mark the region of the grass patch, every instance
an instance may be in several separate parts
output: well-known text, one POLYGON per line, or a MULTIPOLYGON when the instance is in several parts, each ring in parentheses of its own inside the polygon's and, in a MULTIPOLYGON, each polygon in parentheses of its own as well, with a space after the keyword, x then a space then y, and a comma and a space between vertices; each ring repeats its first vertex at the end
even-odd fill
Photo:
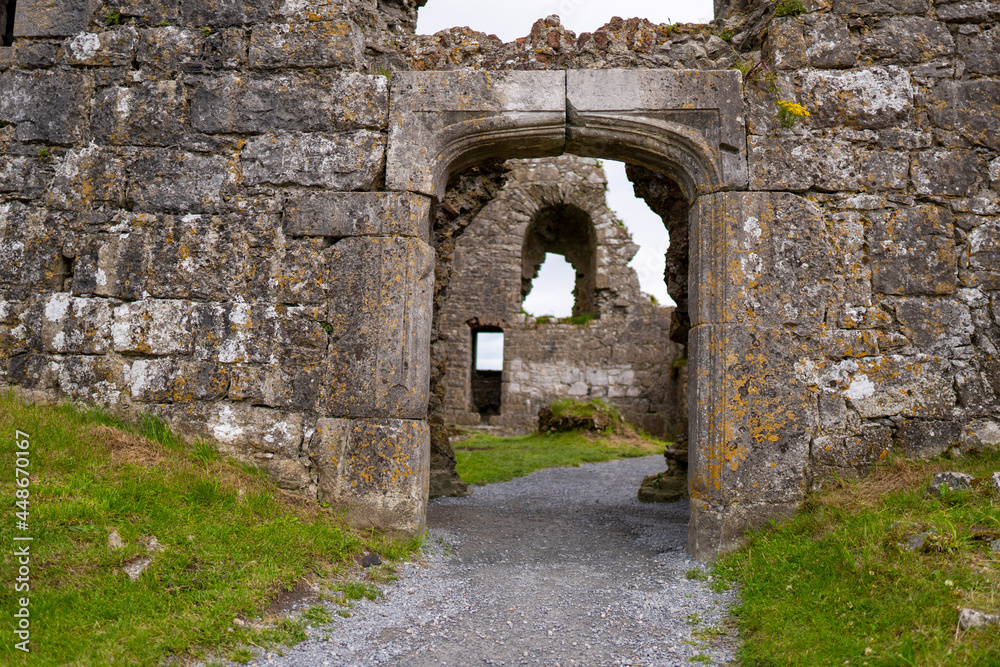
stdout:
POLYGON ((500 437, 482 434, 474 434, 454 446, 458 473, 462 480, 471 484, 480 485, 510 480, 544 468, 561 467, 576 467, 583 463, 593 463, 662 453, 667 443, 648 437, 636 435, 595 434, 574 431, 569 432, 538 434, 516 437, 500 437))
POLYGON ((1000 452, 991 452, 955 461, 916 462, 897 459, 877 468, 873 476, 857 482, 839 482, 834 488, 812 495, 791 521, 751 535, 745 548, 718 561, 715 576, 739 582, 741 601, 734 614, 746 642, 738 655, 745 665, 898 665, 943 666, 1000 664, 1000 630, 996 627, 957 633, 957 607, 967 607, 994 614, 1000 612, 1000 554, 990 552, 990 541, 1000 536, 1000 502, 989 488, 989 476, 1000 468, 1000 452), (973 490, 926 497, 924 492, 935 473, 947 470, 968 472, 978 480, 973 490), (934 536, 919 552, 906 549, 907 536, 928 531, 934 536))
MULTIPOLYGON (((368 549, 389 560, 408 556, 417 545, 350 530, 333 512, 275 489, 259 472, 221 458, 210 444, 183 445, 160 421, 150 418, 128 425, 99 410, 25 405, 9 393, 0 393, 0 455, 5 461, 0 490, 12 516, 0 523, 0 568, 8 574, 15 571, 11 547, 14 535, 32 535, 30 592, 31 634, 30 657, 15 649, 11 640, 0 643, 0 664, 64 665, 123 665, 184 664, 193 659, 221 655, 239 661, 251 659, 247 647, 300 641, 304 636, 303 621, 284 619, 270 626, 236 620, 269 617, 274 598, 308 577, 343 577, 354 570, 357 555, 368 549), (13 519, 15 428, 30 435, 30 500, 27 533, 16 531, 13 519), (121 571, 126 562, 147 555, 146 539, 153 535, 163 548, 135 582, 121 571), (108 537, 115 530, 125 546, 111 550, 108 537)), ((0 589, 0 608, 11 612, 21 594, 8 585, 0 589)), ((12 617, 7 613, 6 634, 13 638, 12 617)), ((309 611, 306 619, 318 619, 319 611, 309 611)))

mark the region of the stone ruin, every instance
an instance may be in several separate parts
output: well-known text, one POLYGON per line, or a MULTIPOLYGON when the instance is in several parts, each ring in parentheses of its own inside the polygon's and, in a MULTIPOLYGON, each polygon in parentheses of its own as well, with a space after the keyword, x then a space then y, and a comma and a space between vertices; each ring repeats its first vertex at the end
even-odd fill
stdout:
POLYGON ((424 37, 413 35, 418 0, 119 0, 23 0, 5 3, 11 45, 0 47, 0 381, 33 401, 63 397, 104 404, 123 414, 155 413, 189 437, 212 437, 229 453, 256 463, 287 489, 341 506, 356 524, 412 533, 423 525, 430 471, 450 464, 444 416, 448 360, 439 354, 445 304, 462 232, 502 189, 505 160, 573 155, 626 161, 634 184, 672 232, 667 284, 676 303, 670 336, 688 348, 689 550, 700 559, 734 547, 746 528, 789 513, 827 474, 860 474, 892 450, 915 456, 998 445, 1000 434, 1000 2, 986 0, 803 0, 803 5, 719 0, 711 25, 655 25, 640 19, 616 19, 594 32, 575 36, 550 16, 515 43, 459 28, 424 37))
POLYGON ((506 433, 522 434, 536 431, 538 410, 564 397, 587 401, 599 397, 618 407, 628 421, 659 437, 675 437, 686 428, 683 388, 683 348, 669 339, 672 308, 657 305, 640 291, 636 273, 628 264, 638 250, 627 230, 605 203, 606 177, 597 160, 565 156, 554 158, 512 161, 506 185, 470 224, 456 243, 449 293, 440 311, 441 354, 445 359, 445 422, 450 425, 490 425, 506 433), (563 255, 577 272, 574 311, 578 324, 527 315, 521 308, 547 252, 563 255), (504 372, 475 370, 474 341, 478 332, 504 333, 504 372))

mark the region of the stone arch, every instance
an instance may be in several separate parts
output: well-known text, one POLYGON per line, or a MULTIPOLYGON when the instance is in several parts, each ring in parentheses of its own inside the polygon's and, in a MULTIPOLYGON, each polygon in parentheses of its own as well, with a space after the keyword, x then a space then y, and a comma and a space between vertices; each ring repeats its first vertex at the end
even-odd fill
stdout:
POLYGON ((736 339, 726 328, 733 314, 729 299, 730 250, 727 230, 747 201, 726 199, 724 192, 747 189, 746 137, 740 73, 733 71, 617 70, 527 72, 410 72, 398 74, 392 85, 386 185, 390 189, 420 193, 440 201, 451 177, 472 166, 488 161, 573 154, 590 157, 617 159, 663 174, 677 183, 690 203, 692 328, 689 379, 689 432, 692 445, 690 483, 692 502, 689 548, 695 555, 710 556, 732 545, 760 515, 775 514, 771 505, 759 506, 731 494, 724 479, 724 461, 736 472, 741 463, 726 456, 740 419, 746 419, 745 401, 733 396, 722 369, 736 339))

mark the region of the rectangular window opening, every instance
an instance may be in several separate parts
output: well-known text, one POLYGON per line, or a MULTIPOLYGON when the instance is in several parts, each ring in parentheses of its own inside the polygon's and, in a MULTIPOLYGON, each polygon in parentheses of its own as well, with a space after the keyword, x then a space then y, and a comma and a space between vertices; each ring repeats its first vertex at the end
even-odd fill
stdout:
POLYGON ((503 331, 497 328, 473 329, 472 334, 472 350, 473 354, 471 379, 472 399, 472 410, 479 414, 482 423, 489 423, 490 417, 499 416, 501 411, 504 346, 503 331))

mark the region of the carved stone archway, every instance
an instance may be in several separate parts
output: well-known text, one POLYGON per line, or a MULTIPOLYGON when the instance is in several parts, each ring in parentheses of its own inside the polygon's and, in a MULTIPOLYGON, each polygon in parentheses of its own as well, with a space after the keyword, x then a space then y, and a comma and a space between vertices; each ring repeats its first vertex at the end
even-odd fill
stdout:
POLYGON ((777 415, 773 400, 756 401, 760 391, 747 391, 747 378, 733 378, 742 368, 751 374, 767 365, 769 351, 761 352, 759 341, 769 336, 762 322, 747 322, 741 304, 758 283, 749 284, 739 267, 740 233, 750 209, 766 217, 755 194, 736 192, 747 188, 746 133, 740 75, 735 71, 592 70, 525 72, 408 72, 396 74, 392 87, 386 187, 441 199, 451 176, 484 161, 572 154, 626 161, 662 173, 678 183, 691 205, 691 312, 689 409, 691 514, 688 550, 698 557, 710 557, 733 546, 746 529, 793 507, 799 491, 783 487, 788 466, 776 467, 769 454, 800 448, 802 427, 793 418, 777 415), (758 439, 761 422, 771 437, 758 439), (745 357, 759 365, 734 363, 745 357))

